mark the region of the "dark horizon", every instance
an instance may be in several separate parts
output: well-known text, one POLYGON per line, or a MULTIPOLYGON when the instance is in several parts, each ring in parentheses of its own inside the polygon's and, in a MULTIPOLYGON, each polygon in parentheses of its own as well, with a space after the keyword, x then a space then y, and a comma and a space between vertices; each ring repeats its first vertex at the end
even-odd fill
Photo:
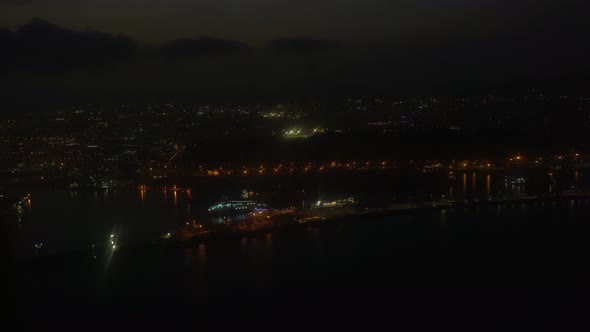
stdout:
MULTIPOLYGON (((140 10, 138 16, 131 15, 132 3, 121 3, 120 8, 108 2, 99 11, 116 14, 112 21, 106 16, 95 17, 78 5, 68 7, 69 0, 62 0, 53 7, 46 1, 0 1, 0 31, 0 44, 4 50, 0 56, 0 88, 6 109, 18 110, 65 106, 75 103, 190 102, 261 102, 336 99, 351 96, 462 96, 491 94, 506 95, 522 95, 533 89, 549 94, 588 95, 590 73, 590 48, 586 41, 590 36, 590 24, 583 16, 590 7, 585 1, 527 1, 514 4, 503 1, 486 1, 475 4, 459 0, 444 5, 425 0, 392 4, 376 0, 361 4, 349 1, 334 7, 332 1, 294 5, 291 19, 275 24, 258 20, 224 25, 215 21, 234 16, 227 13, 229 9, 221 4, 210 5, 219 15, 202 20, 201 26, 177 11, 193 6, 180 0, 177 9, 172 6, 146 28, 145 14, 161 11, 161 6, 154 3, 140 10), (330 18, 314 30, 301 28, 317 21, 313 9, 323 9, 330 18), (148 38, 156 30, 168 31, 164 36, 148 38), (185 28, 172 28, 177 21, 186 23, 185 28), (127 25, 113 24, 125 18, 127 25)), ((264 4, 260 13, 281 18, 286 13, 262 0, 256 0, 264 4)))
POLYGON ((165 1, 103 0, 98 7, 95 0, 2 0, 0 4, 0 24, 14 30, 36 17, 52 22, 68 29, 82 31, 87 29, 125 35, 146 44, 158 44, 177 39, 206 36, 229 40, 236 40, 259 48, 274 38, 300 36, 323 40, 384 44, 395 42, 426 42, 444 44, 450 41, 474 41, 492 37, 501 40, 517 40, 524 37, 537 42, 555 37, 566 37, 572 40, 585 36, 588 25, 584 17, 589 7, 586 1, 576 0, 555 1, 547 0, 523 0, 518 2, 503 0, 483 0, 475 2, 466 0, 451 0, 443 3, 434 0, 394 1, 372 0, 327 0, 313 1, 305 0, 294 3, 287 1, 253 0, 247 5, 235 0, 205 0, 197 1, 175 0, 165 1))

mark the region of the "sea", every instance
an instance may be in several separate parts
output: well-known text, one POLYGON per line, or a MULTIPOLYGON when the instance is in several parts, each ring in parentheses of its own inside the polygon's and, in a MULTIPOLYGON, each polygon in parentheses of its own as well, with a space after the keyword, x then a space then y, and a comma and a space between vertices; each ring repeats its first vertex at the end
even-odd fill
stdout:
MULTIPOLYGON (((263 198, 274 197, 274 204, 292 204, 353 194, 368 204, 426 198, 431 195, 463 197, 507 194, 518 195, 530 191, 533 175, 523 174, 529 184, 514 186, 505 180, 506 174, 466 174, 453 179, 441 175, 428 179, 366 177, 323 179, 268 179, 197 183, 190 184, 192 200, 183 191, 144 190, 74 191, 56 188, 21 188, 32 195, 22 215, 3 218, 4 242, 9 244, 15 275, 9 298, 17 314, 12 317, 23 330, 298 330, 516 330, 586 330, 590 275, 590 201, 584 198, 474 206, 431 211, 423 210, 388 216, 364 216, 338 221, 273 230, 262 234, 238 236, 180 245, 165 238, 188 218, 199 218, 208 223, 219 222, 206 214, 206 207, 223 195, 246 188, 263 198), (114 239, 118 250, 108 248, 114 239), (43 242, 40 250, 33 245, 43 242)), ((534 183, 548 191, 554 182, 534 183)), ((572 174, 572 185, 583 176, 572 174)))

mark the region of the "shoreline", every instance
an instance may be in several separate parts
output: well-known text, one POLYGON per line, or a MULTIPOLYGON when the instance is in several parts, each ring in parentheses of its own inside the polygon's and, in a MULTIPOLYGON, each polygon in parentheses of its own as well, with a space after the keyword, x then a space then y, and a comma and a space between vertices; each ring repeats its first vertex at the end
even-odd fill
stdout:
POLYGON ((530 196, 478 201, 464 201, 460 202, 454 201, 405 204, 400 204, 386 208, 360 211, 327 217, 318 217, 302 222, 292 222, 281 224, 271 224, 266 227, 250 230, 237 230, 227 228, 193 236, 184 240, 179 239, 175 233, 169 238, 160 237, 151 241, 139 242, 127 245, 121 242, 116 251, 110 252, 107 246, 99 245, 92 247, 89 243, 87 249, 48 253, 39 252, 38 254, 14 256, 15 260, 21 263, 40 261, 48 259, 67 259, 76 257, 86 259, 90 252, 105 253, 103 259, 113 254, 126 254, 130 252, 160 248, 157 250, 176 250, 194 247, 202 244, 206 245, 220 241, 226 241, 263 236, 276 231, 291 231, 310 227, 349 222, 361 222, 366 218, 411 215, 441 211, 449 209, 462 209, 478 207, 535 203, 553 203, 571 200, 590 199, 590 192, 572 193, 553 196, 530 196))
POLYGON ((487 206, 497 206, 507 204, 556 202, 566 200, 590 199, 590 193, 572 193, 563 195, 547 196, 530 196, 500 199, 495 199, 480 201, 466 201, 460 202, 454 201, 450 201, 446 203, 439 202, 425 203, 403 204, 393 207, 365 211, 361 211, 328 217, 317 217, 311 220, 283 225, 274 225, 264 228, 248 231, 240 231, 224 230, 196 236, 185 240, 181 240, 176 238, 171 239, 177 246, 182 247, 190 246, 207 242, 219 238, 223 238, 236 237, 236 238, 257 236, 281 229, 294 228, 304 226, 308 227, 313 226, 317 226, 331 223, 348 222, 353 221, 359 218, 372 217, 381 217, 407 215, 447 210, 448 209, 460 209, 487 206))

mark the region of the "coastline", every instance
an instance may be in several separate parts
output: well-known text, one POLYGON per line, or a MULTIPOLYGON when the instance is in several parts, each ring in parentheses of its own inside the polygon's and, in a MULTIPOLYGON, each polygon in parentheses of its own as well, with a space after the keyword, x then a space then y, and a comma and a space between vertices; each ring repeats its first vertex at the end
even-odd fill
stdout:
POLYGON ((238 230, 225 227, 202 234, 197 235, 181 240, 176 233, 167 238, 163 237, 150 241, 118 244, 116 251, 112 251, 105 245, 88 243, 86 249, 49 253, 41 251, 32 255, 15 256, 17 261, 23 263, 35 261, 43 261, 47 259, 79 259, 86 260, 95 253, 99 254, 98 259, 108 259, 113 255, 126 255, 132 252, 147 250, 170 251, 185 249, 201 245, 264 236, 275 231, 282 231, 286 232, 332 224, 354 222, 363 222, 367 219, 394 216, 414 215, 427 213, 492 206, 501 206, 506 205, 514 207, 520 204, 550 204, 554 206, 573 200, 590 200, 590 193, 584 192, 574 192, 551 196, 526 196, 486 200, 431 202, 392 205, 386 208, 357 211, 338 214, 323 217, 317 216, 305 221, 296 221, 284 223, 267 223, 265 227, 248 230, 238 230))
POLYGON ((453 201, 443 202, 400 204, 386 208, 365 210, 328 217, 324 217, 318 216, 306 221, 281 225, 272 225, 268 227, 247 231, 233 231, 228 229, 221 231, 208 233, 204 235, 197 235, 191 238, 183 240, 176 238, 171 239, 177 246, 184 247, 196 245, 221 238, 235 237, 235 238, 260 236, 279 229, 283 229, 301 227, 314 227, 329 223, 334 223, 356 221, 360 218, 365 218, 409 215, 439 211, 443 211, 449 209, 460 209, 489 206, 496 206, 529 203, 555 203, 568 200, 590 199, 590 193, 585 192, 581 193, 569 193, 561 195, 549 196, 535 196, 531 195, 520 197, 504 198, 485 200, 453 201))

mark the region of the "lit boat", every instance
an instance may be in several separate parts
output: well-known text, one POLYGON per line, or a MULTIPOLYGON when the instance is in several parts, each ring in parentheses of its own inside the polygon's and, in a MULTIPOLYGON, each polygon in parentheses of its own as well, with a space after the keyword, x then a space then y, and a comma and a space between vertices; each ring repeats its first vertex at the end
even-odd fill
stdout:
POLYGON ((209 207, 208 211, 212 214, 242 213, 246 213, 254 211, 260 208, 264 208, 265 206, 264 204, 260 204, 251 200, 228 200, 221 203, 216 204, 210 207, 209 207))

